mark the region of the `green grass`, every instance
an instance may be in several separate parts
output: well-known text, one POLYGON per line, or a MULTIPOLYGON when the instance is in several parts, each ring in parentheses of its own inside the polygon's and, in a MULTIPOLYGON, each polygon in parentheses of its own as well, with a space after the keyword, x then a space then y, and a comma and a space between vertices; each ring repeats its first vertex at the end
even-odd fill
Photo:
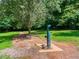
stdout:
MULTIPOLYGON (((79 31, 77 30, 64 30, 60 31, 50 31, 51 33, 51 39, 55 41, 61 42, 65 42, 72 43, 78 46, 79 46, 79 31)), ((5 33, 0 33, 0 49, 2 49, 7 48, 12 46, 12 43, 11 42, 13 37, 19 34, 19 32, 7 32, 5 33)), ((41 37, 45 37, 46 33, 46 31, 32 31, 32 34, 37 34, 41 37)))
MULTIPOLYGON (((73 43, 75 45, 79 45, 79 31, 77 30, 65 30, 61 31, 51 31, 51 39, 55 41, 62 42, 73 43)), ((41 37, 44 37, 46 35, 46 31, 38 31, 41 37)))
POLYGON ((11 40, 12 42, 12 39, 14 36, 19 34, 19 32, 7 32, 5 33, 0 33, 0 49, 4 49, 5 48, 13 46, 12 45, 11 40))

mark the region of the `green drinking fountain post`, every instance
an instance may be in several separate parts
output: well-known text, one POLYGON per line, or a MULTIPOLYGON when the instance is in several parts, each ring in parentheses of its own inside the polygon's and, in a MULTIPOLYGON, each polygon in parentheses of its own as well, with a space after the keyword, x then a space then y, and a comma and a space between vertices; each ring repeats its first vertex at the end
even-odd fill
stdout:
POLYGON ((51 35, 49 30, 51 26, 52 25, 47 25, 47 48, 50 49, 51 47, 51 35))

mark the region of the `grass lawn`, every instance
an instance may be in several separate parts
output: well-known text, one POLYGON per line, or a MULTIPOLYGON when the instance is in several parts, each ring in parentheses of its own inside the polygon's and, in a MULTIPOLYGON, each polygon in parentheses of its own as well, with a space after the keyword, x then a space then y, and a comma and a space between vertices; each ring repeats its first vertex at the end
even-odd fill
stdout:
POLYGON ((12 42, 12 39, 14 36, 19 34, 19 32, 7 32, 5 33, 0 33, 0 49, 4 49, 5 48, 13 46, 12 45, 11 40, 12 42))
MULTIPOLYGON (((77 30, 65 30, 61 31, 51 31, 51 39, 59 42, 69 42, 73 43, 78 46, 79 46, 79 31, 77 30)), ((5 49, 3 48, 11 47, 12 46, 11 42, 13 37, 19 34, 19 32, 7 32, 5 33, 0 33, 0 49, 5 49)), ((40 36, 43 37, 46 35, 46 31, 32 31, 35 32, 40 36)))
MULTIPOLYGON (((73 43, 75 45, 79 46, 79 30, 62 30, 64 31, 61 30, 59 31, 51 31, 51 39, 55 41, 62 42, 73 43)), ((40 35, 40 36, 44 37, 46 34, 46 32, 44 31, 38 31, 40 35)))

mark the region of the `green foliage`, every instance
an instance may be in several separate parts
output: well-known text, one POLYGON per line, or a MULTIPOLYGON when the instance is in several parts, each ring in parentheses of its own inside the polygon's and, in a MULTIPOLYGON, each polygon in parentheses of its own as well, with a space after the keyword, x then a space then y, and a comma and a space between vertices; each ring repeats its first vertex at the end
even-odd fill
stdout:
POLYGON ((1 1, 0 6, 0 22, 1 20, 0 24, 0 28, 7 29, 5 30, 9 29, 18 30, 23 29, 27 29, 31 30, 31 28, 37 29, 35 28, 42 28, 40 27, 45 26, 49 23, 48 22, 54 27, 59 26, 64 26, 68 28, 73 28, 73 26, 76 30, 76 26, 79 26, 79 0, 29 0, 31 1, 27 0, 1 0, 0 3, 1 1), (2 21, 4 23, 5 21, 5 24, 2 25, 2 21))
POLYGON ((5 17, 2 19, 0 19, 0 31, 2 29, 3 30, 7 29, 7 30, 11 28, 12 26, 12 19, 9 17, 5 17))
POLYGON ((79 26, 78 23, 79 25, 79 2, 74 3, 76 2, 73 3, 66 6, 65 7, 63 11, 64 11, 61 18, 62 18, 62 19, 61 23, 65 26, 67 26, 72 29, 76 28, 76 26, 79 26))
MULTIPOLYGON (((4 8, 5 12, 3 12, 5 15, 10 16, 11 15, 15 17, 15 22, 17 19, 18 23, 16 25, 18 26, 16 26, 18 29, 23 28, 28 28, 30 30, 32 26, 34 26, 36 23, 34 22, 38 22, 39 19, 39 21, 42 20, 44 24, 45 20, 46 10, 44 3, 42 1, 34 0, 29 1, 27 0, 13 0, 15 1, 11 0, 3 0, 5 1, 2 0, 2 5, 4 8), (23 26, 23 27, 22 28, 22 26, 23 26)), ((39 22, 38 24, 42 25, 41 24, 43 23, 39 22)), ((39 28, 39 25, 38 26, 39 28)))
POLYGON ((64 13, 62 18, 66 19, 67 18, 77 18, 78 15, 79 17, 79 8, 78 7, 79 5, 68 5, 70 6, 66 6, 65 10, 64 8, 64 13))

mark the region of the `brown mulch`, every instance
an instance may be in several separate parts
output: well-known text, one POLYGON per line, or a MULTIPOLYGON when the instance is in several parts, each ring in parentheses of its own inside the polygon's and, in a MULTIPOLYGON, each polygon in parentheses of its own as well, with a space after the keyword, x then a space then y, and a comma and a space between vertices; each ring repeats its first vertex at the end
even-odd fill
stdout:
POLYGON ((53 43, 64 50, 63 52, 59 52, 51 53, 49 55, 49 59, 79 59, 79 51, 76 49, 78 48, 73 45, 68 43, 61 43, 55 42, 57 43, 53 43))
MULTIPOLYGON (((79 59, 79 52, 76 47, 72 44, 66 43, 62 43, 54 42, 54 44, 63 49, 63 52, 58 52, 48 53, 46 57, 45 55, 46 58, 48 56, 49 59, 79 59)), ((37 43, 42 43, 44 42, 40 39, 42 38, 36 37, 32 37, 32 39, 31 37, 32 41, 30 41, 31 45, 37 43)))
POLYGON ((30 40, 22 40, 18 39, 20 40, 17 39, 12 41, 13 45, 13 48, 11 48, 3 50, 4 51, 8 51, 6 53, 12 56, 13 57, 18 57, 18 59, 79 59, 79 52, 75 46, 71 44, 65 43, 54 42, 52 43, 59 47, 63 49, 63 52, 55 52, 51 53, 53 52, 49 53, 39 53, 38 50, 39 50, 38 47, 35 46, 36 43, 39 43, 37 44, 42 43, 46 43, 42 41, 44 40, 40 39, 42 38, 36 37, 33 36, 30 40), (28 49, 27 50, 27 48, 28 48, 28 49), (23 57, 22 58, 22 56, 23 56, 23 57), (27 57, 26 58, 26 56, 27 56, 27 57))

